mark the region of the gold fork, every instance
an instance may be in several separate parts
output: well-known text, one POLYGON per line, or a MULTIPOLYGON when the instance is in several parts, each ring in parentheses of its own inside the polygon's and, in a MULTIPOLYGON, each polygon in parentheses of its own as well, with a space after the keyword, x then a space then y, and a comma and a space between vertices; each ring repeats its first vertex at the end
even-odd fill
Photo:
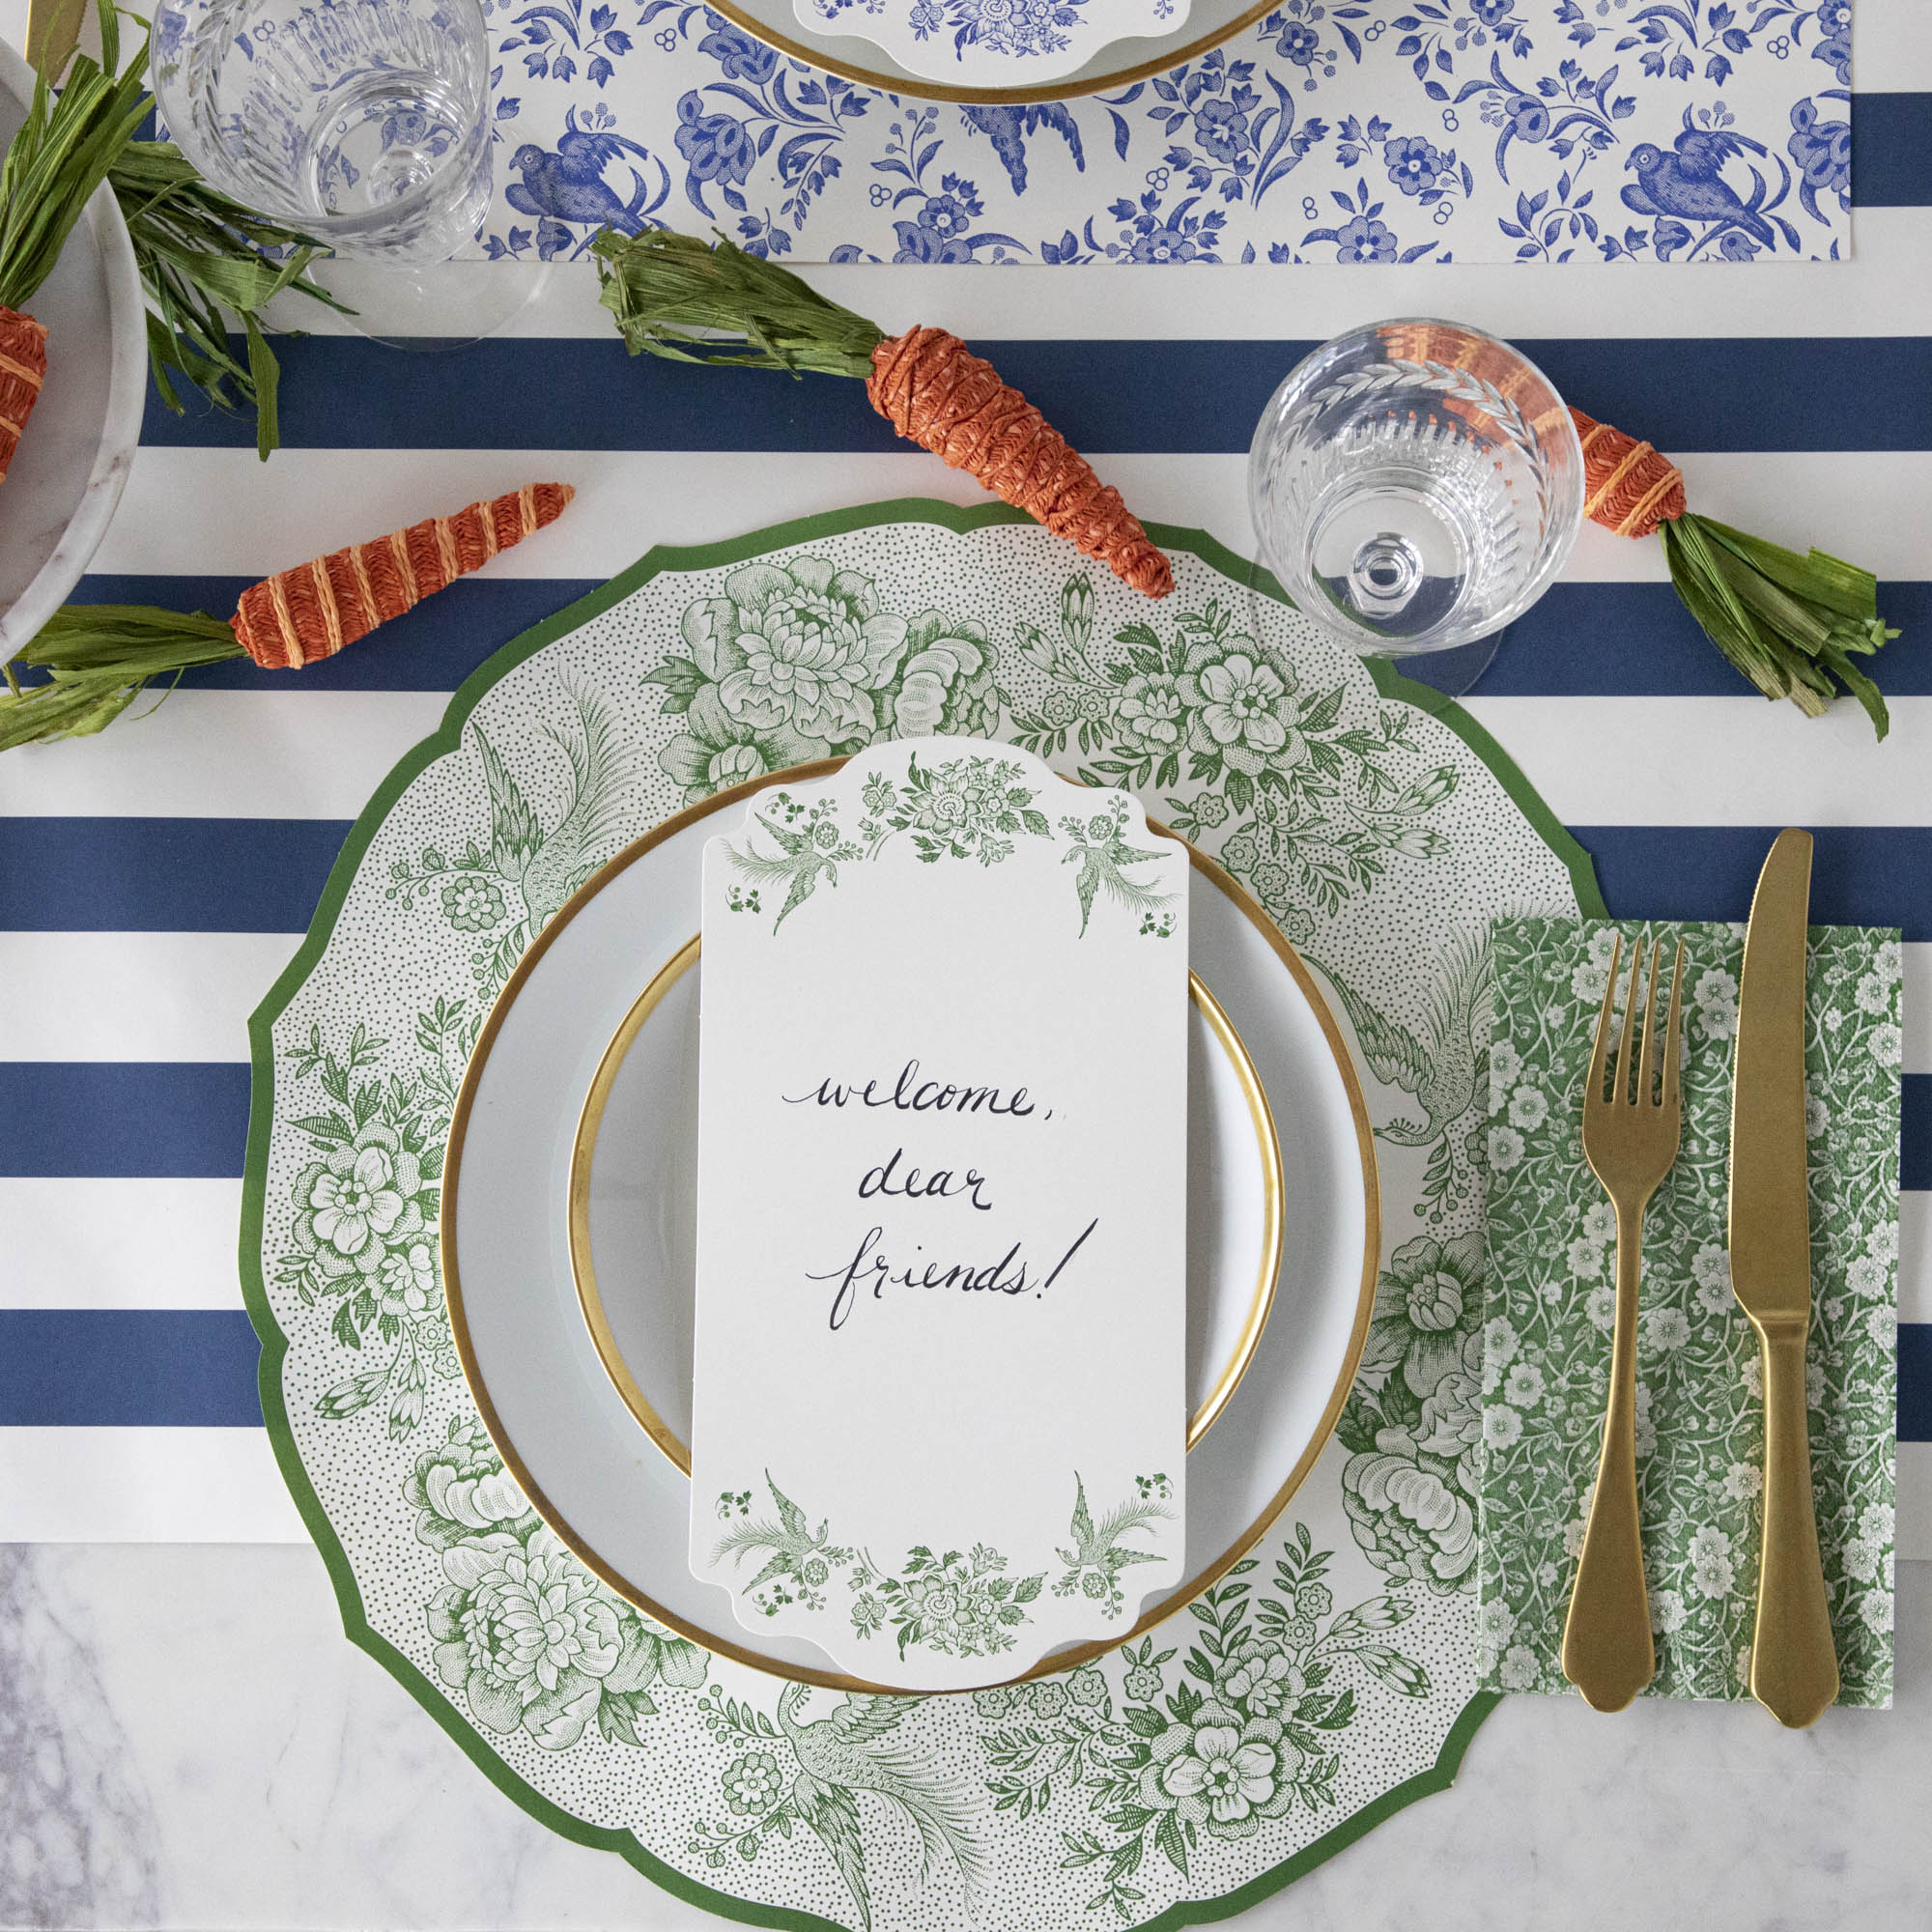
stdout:
POLYGON ((1617 1277, 1610 1384, 1595 1492, 1564 1633, 1561 1660, 1564 1673, 1594 1708, 1610 1713, 1625 1708, 1656 1673, 1639 1528, 1634 1453, 1635 1370, 1642 1224, 1647 1204, 1676 1159, 1680 1144, 1679 1026, 1684 950, 1678 943, 1663 1046, 1661 1094, 1657 1089, 1656 998, 1661 941, 1651 947, 1640 1058, 1632 1089, 1632 1046, 1643 953, 1641 942, 1634 950, 1620 1040, 1606 1098, 1606 1064, 1621 952, 1620 935, 1613 948, 1583 1103, 1581 1128, 1584 1153, 1616 1211, 1617 1277))

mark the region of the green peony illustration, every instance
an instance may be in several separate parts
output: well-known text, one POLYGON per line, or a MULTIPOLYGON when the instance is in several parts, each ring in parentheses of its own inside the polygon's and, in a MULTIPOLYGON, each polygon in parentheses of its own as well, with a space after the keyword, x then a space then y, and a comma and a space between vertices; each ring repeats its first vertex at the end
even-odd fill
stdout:
POLYGON ((785 728, 845 748, 868 743, 886 723, 884 695, 907 651, 911 629, 904 616, 881 611, 872 580, 858 572, 838 570, 823 558, 806 555, 783 566, 768 562, 750 563, 725 575, 723 595, 695 602, 685 611, 681 629, 691 659, 667 661, 645 681, 668 684, 674 694, 692 671, 716 686, 725 714, 740 724, 766 732, 785 728), (670 670, 678 663, 691 668, 680 674, 670 670))
POLYGON ((722 594, 688 605, 680 628, 689 655, 670 655, 642 680, 665 689, 663 711, 684 719, 683 727, 658 753, 660 767, 683 788, 685 804, 694 804, 724 788, 887 738, 949 734, 985 737, 997 731, 1001 700, 994 681, 1000 656, 980 624, 929 608, 910 618, 881 610, 871 579, 807 555, 782 566, 760 562, 726 574, 722 594))
POLYGON ((1480 1231, 1443 1238, 1420 1236, 1398 1247, 1378 1279, 1376 1308, 1357 1378, 1337 1427, 1338 1437, 1353 1452, 1343 1474, 1343 1497, 1357 1543, 1394 1581, 1419 1581, 1439 1592, 1473 1587, 1477 1546, 1475 1511, 1482 1449, 1484 1242, 1480 1231))
POLYGON ((683 788, 683 803, 690 806, 732 785, 750 781, 794 765, 828 757, 834 749, 829 739, 806 736, 788 724, 761 726, 731 716, 716 683, 697 685, 684 712, 684 728, 658 753, 660 767, 683 788))
POLYGON ((977 621, 952 619, 937 610, 917 614, 908 625, 906 656, 888 689, 892 717, 881 721, 887 736, 897 737, 939 735, 992 736, 997 730, 1000 703, 995 684, 999 653, 977 621))
POLYGON ((703 1685, 707 1655, 687 1640, 660 1635, 588 1573, 547 1527, 539 1523, 523 1531, 496 1530, 452 1544, 441 1552, 447 1583, 426 1606, 437 1672, 445 1684, 462 1690, 476 1719, 500 1735, 522 1728, 547 1749, 566 1750, 594 1720, 606 1738, 636 1745, 638 1719, 657 1715, 646 1689, 657 1680, 683 1690, 703 1685))
POLYGON ((506 1528, 521 1532, 534 1525, 538 1519, 504 1467, 478 1416, 461 1412, 448 1421, 445 1441, 419 1453, 405 1486, 405 1496, 417 1511, 416 1539, 440 1551, 468 1538, 506 1528))

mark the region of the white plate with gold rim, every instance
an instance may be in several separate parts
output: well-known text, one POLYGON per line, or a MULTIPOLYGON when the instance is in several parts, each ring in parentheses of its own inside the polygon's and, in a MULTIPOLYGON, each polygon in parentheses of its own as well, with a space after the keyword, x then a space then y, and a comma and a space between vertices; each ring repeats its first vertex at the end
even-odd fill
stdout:
POLYGON ((1128 43, 1138 43, 1140 51, 1184 32, 1190 14, 1189 0, 792 0, 796 29, 809 38, 842 35, 856 37, 916 76, 945 84, 989 86, 1055 82, 1106 59, 1131 59, 1128 43))
MULTIPOLYGON (((686 1565, 690 1483, 635 1414, 602 1362, 580 1305, 571 1254, 571 1186, 586 1095, 642 988, 687 945, 697 923, 698 866, 711 813, 762 787, 750 785, 678 814, 607 865, 549 923, 505 986, 480 1037, 454 1112, 440 1218, 445 1285, 459 1355, 487 1427, 532 1503, 566 1543, 621 1596, 704 1647, 792 1678, 854 1688, 812 1645, 773 1632, 750 1646, 723 1590, 695 1578, 686 1565)), ((1314 1462, 1346 1394, 1371 1309, 1378 1238, 1373 1146, 1358 1084, 1319 990, 1266 916, 1218 866, 1195 853, 1189 911, 1193 964, 1250 1059, 1273 1122, 1280 1153, 1282 1261, 1265 1327, 1233 1397, 1190 1453, 1186 1599, 1208 1587, 1260 1537, 1314 1462)), ((1239 1116, 1217 1107, 1213 1142, 1225 1154, 1233 1306, 1253 1310, 1259 1250, 1236 1230, 1261 1230, 1260 1200, 1236 1196, 1240 1162, 1265 1166, 1232 1059, 1219 1073, 1203 1058, 1207 1092, 1235 1094, 1239 1116)), ((631 1223, 639 1260, 655 1247, 660 1268, 678 1251, 677 1205, 668 1192, 631 1223)), ((658 1038, 672 1061, 696 1027, 666 1027, 658 1038)), ((1178 1606, 1173 1597, 1151 1608, 1122 1640, 1178 1606)), ((1039 1667, 1061 1669, 1088 1652, 1064 1652, 1039 1667)), ((668 1323, 666 1354, 690 1348, 668 1323)), ((1221 1371, 1204 1331, 1199 1361, 1221 1371)), ((640 1087, 655 1076, 648 1059, 638 1064, 640 1087)), ((655 1386, 674 1389, 675 1361, 655 1386)))
MULTIPOLYGON (((1199 0, 1150 22, 1143 8, 1120 10, 1123 23, 1111 32, 1110 0, 1089 0, 1070 11, 1083 18, 1083 35, 1046 62, 1033 54, 965 63, 955 58, 954 36, 973 14, 985 14, 982 0, 927 0, 926 18, 937 15, 951 27, 904 48, 901 38, 876 30, 892 12, 895 26, 904 26, 915 0, 882 0, 877 14, 866 18, 864 5, 836 5, 830 18, 809 0, 802 11, 798 0, 716 0, 715 11, 784 54, 887 94, 983 104, 1050 100, 1120 89, 1190 61, 1262 21, 1279 0, 1199 0)), ((993 46, 993 38, 983 38, 978 53, 993 46)))
MULTIPOLYGON (((574 1279, 594 1348, 628 1408, 680 1473, 689 1474, 696 1267, 697 1069, 701 963, 696 935, 650 979, 612 1037, 591 1082, 574 1145, 570 1196, 570 1246, 574 1279)), ((1223 1009, 1196 974, 1190 976, 1187 1379, 1191 1451, 1232 1401, 1264 1330, 1280 1267, 1283 1184, 1278 1135, 1253 1062, 1223 1009)))

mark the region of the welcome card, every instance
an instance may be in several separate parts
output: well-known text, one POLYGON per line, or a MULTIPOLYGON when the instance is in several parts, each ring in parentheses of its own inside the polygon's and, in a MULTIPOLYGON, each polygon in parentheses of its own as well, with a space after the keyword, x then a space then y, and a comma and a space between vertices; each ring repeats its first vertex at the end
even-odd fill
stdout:
POLYGON ((1008 1680, 1063 1645, 1115 1636, 1183 1576, 1188 856, 1123 793, 1080 787, 1027 753, 968 739, 930 738, 874 747, 825 780, 764 790, 706 850, 703 880, 698 1217, 691 1565, 729 1592, 742 1624, 805 1635, 851 1675, 894 1688, 939 1690, 1008 1680))

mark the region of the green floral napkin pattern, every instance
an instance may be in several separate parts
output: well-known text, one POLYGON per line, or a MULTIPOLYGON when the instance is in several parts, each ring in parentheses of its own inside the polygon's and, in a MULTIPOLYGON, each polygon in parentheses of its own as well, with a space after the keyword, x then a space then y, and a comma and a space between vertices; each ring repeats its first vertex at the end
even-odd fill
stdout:
MULTIPOLYGON (((1644 1235, 1637 1401, 1639 1498, 1659 1668, 1648 1694, 1715 1698, 1747 1696, 1761 1517, 1762 1393, 1754 1334, 1731 1291, 1725 1244, 1730 1093, 1744 927, 1725 923, 1634 927, 1530 918, 1496 925, 1487 1151, 1488 1287, 1479 1489, 1482 1670, 1494 1689, 1566 1692, 1558 1650, 1596 1469, 1610 1354, 1615 1252, 1614 1213, 1580 1151, 1579 1103, 1613 944, 1658 936, 1685 941, 1682 1151, 1652 1204, 1644 1235)), ((1814 1293, 1807 1385, 1818 1521, 1846 1704, 1890 1702, 1901 952, 1896 931, 1813 928, 1806 1057, 1814 1293)))

